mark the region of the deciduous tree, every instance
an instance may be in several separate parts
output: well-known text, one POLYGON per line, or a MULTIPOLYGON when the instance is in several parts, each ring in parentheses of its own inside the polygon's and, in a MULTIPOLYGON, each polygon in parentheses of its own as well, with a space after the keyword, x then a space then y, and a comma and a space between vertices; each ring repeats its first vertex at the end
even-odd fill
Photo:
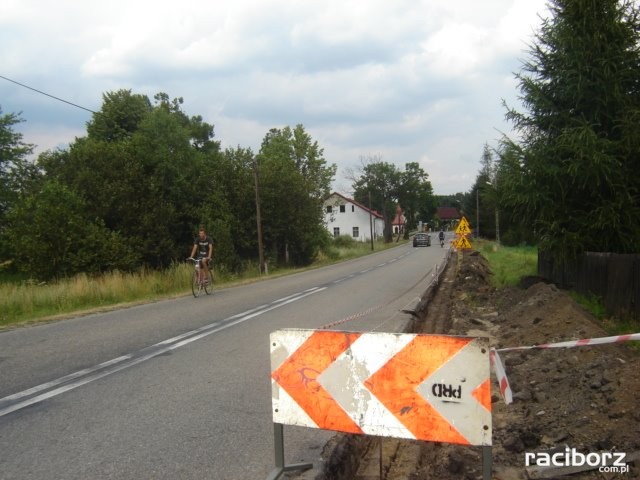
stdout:
POLYGON ((311 138, 302 125, 297 125, 293 131, 289 126, 282 129, 272 129, 266 134, 257 157, 265 244, 279 260, 296 264, 305 264, 312 261, 316 253, 327 237, 322 215, 322 201, 328 195, 331 182, 336 170, 335 165, 328 165, 323 155, 323 149, 311 138))
POLYGON ((398 200, 401 181, 401 173, 394 164, 382 161, 381 157, 375 156, 367 159, 361 158, 362 164, 361 172, 359 178, 353 178, 354 199, 365 205, 369 205, 369 194, 371 197, 371 207, 375 210, 379 211, 383 216, 385 225, 384 232, 384 238, 387 243, 392 241, 392 222, 398 200))
POLYGON ((37 168, 27 159, 33 150, 33 145, 24 143, 22 134, 15 131, 14 127, 23 121, 19 114, 11 113, 3 114, 0 106, 0 260, 5 259, 10 255, 11 244, 6 241, 7 212, 11 209, 17 200, 19 195, 34 180, 38 177, 37 168))

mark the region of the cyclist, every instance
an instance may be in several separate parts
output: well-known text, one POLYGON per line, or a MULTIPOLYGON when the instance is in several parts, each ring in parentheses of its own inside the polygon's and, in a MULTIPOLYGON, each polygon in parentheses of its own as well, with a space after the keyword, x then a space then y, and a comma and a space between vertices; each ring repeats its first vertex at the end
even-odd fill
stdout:
POLYGON ((444 245, 445 234, 442 228, 439 233, 439 238, 442 248, 444 245))
POLYGON ((213 253, 213 242, 211 237, 206 234, 204 227, 200 227, 198 235, 194 240, 191 257, 201 261, 201 264, 203 268, 204 278, 209 279, 209 264, 211 261, 213 253))

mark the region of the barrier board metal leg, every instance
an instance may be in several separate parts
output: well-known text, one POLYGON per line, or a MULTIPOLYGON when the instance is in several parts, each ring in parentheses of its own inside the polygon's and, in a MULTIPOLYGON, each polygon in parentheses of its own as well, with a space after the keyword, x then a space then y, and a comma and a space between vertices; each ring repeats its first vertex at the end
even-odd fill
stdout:
POLYGON ((482 454, 483 476, 483 480, 491 480, 492 472, 492 446, 482 446, 482 454))
POLYGON ((267 478, 267 480, 276 480, 284 473, 288 471, 301 470, 307 470, 313 467, 313 463, 304 463, 288 465, 285 465, 284 454, 284 440, 283 425, 279 423, 274 423, 274 440, 275 462, 276 468, 271 472, 267 478))

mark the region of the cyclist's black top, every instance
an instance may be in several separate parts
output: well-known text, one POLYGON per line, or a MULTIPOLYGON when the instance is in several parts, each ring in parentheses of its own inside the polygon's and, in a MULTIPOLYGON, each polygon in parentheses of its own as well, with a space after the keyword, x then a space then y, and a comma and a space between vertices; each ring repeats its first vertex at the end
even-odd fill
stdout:
POLYGON ((209 245, 214 245, 211 237, 207 235, 205 239, 201 240, 199 236, 196 237, 194 241, 194 245, 197 245, 197 258, 204 258, 208 257, 209 251, 209 245))
POLYGON ((444 233, 442 230, 439 234, 439 239, 442 240, 444 239, 444 233))

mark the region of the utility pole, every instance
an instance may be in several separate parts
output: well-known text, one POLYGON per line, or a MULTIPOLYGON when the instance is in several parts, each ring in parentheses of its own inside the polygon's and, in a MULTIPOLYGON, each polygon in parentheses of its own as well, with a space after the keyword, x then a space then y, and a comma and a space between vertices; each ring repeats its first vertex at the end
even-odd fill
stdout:
POLYGON ((476 185, 476 238, 479 238, 480 234, 480 224, 479 203, 479 185, 476 185))
POLYGON ((493 185, 495 189, 495 211, 496 233, 496 243, 500 246, 500 241, 499 218, 499 208, 498 185, 498 177, 496 172, 493 185))
POLYGON ((371 208, 371 191, 368 192, 369 205, 369 209, 370 229, 371 249, 373 252, 374 248, 373 225, 372 211, 371 208))
POLYGON ((260 202, 259 188, 258 161, 257 157, 254 157, 254 173, 255 193, 256 211, 257 233, 258 246, 259 254, 259 265, 260 275, 264 274, 266 270, 265 265, 263 246, 262 235, 261 215, 260 202))

